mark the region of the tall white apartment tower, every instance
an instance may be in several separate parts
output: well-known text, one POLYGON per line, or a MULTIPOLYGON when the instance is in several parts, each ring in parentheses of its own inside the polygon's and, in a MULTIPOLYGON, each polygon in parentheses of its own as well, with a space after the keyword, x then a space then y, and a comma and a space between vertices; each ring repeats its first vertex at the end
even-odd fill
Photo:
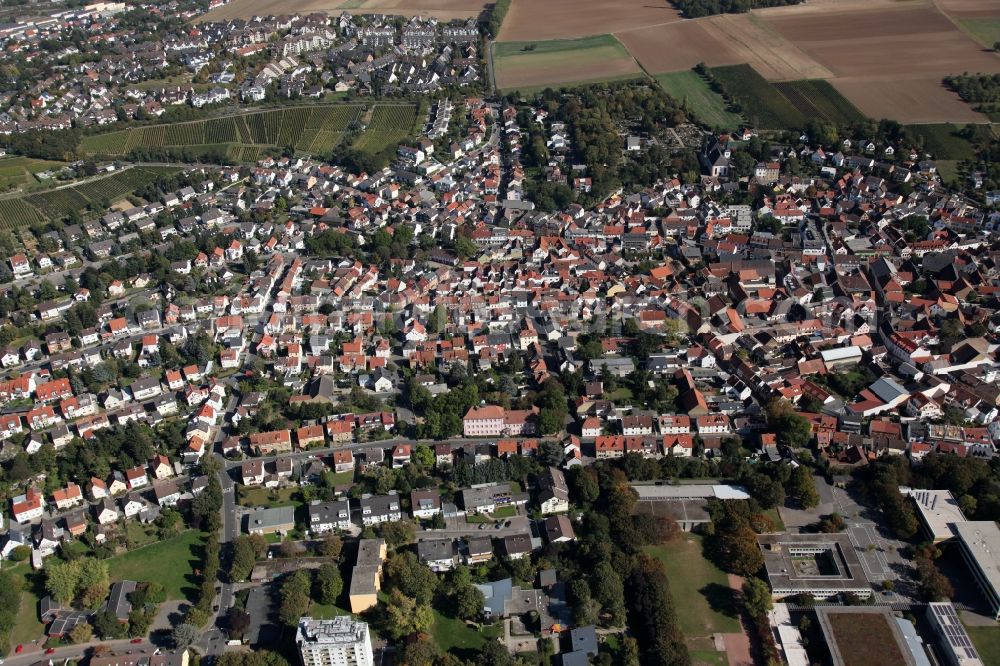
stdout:
POLYGON ((323 620, 306 617, 300 619, 297 630, 296 641, 303 666, 373 666, 373 656, 369 631, 367 623, 356 621, 349 616, 339 616, 329 620, 323 620))

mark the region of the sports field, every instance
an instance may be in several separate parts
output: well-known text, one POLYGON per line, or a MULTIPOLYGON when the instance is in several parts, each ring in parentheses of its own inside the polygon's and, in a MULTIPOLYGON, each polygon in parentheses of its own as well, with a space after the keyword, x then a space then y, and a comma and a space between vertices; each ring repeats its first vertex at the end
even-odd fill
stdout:
POLYGON ((640 74, 641 70, 624 46, 612 35, 605 34, 577 39, 534 41, 499 42, 495 44, 493 57, 497 87, 503 90, 549 85, 554 86, 587 80, 616 79, 640 74))

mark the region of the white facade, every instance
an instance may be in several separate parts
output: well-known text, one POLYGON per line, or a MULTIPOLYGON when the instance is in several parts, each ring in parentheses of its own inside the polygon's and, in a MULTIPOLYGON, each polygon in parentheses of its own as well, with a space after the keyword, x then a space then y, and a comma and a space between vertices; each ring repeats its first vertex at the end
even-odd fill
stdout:
POLYGON ((319 620, 308 617, 301 618, 298 625, 296 640, 303 666, 373 666, 373 656, 368 625, 354 620, 348 616, 340 616, 330 620, 319 620))

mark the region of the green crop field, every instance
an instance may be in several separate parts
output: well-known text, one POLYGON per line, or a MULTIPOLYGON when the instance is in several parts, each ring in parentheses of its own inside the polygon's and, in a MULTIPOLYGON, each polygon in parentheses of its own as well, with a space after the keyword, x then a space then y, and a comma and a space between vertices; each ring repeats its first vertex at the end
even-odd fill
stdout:
POLYGON ((38 211, 21 198, 13 198, 9 199, 0 200, 0 229, 12 229, 20 226, 29 225, 39 221, 42 219, 38 211))
POLYGON ((959 19, 958 23, 972 35, 975 40, 985 47, 990 48, 1000 40, 1000 18, 991 18, 982 17, 976 18, 959 19))
POLYGON ((923 150, 938 160, 957 160, 970 159, 973 155, 973 146, 968 140, 959 134, 960 127, 949 124, 922 124, 906 126, 909 131, 923 139, 923 150))
POLYGON ((379 105, 374 108, 371 120, 366 130, 353 144, 356 149, 372 154, 376 154, 388 149, 411 135, 416 117, 416 108, 412 105, 379 105))
POLYGON ((821 118, 839 126, 864 120, 865 116, 830 84, 823 80, 801 80, 796 81, 776 83, 772 85, 807 119, 813 117, 821 118))
POLYGON ((177 167, 151 167, 135 167, 85 181, 75 185, 14 198, 0 199, 0 228, 11 228, 40 221, 44 219, 61 220, 71 212, 85 209, 90 205, 106 201, 113 202, 155 181, 159 176, 177 171, 177 167))
MULTIPOLYGON (((161 125, 152 125, 86 136, 81 140, 81 150, 88 154, 112 157, 126 155, 134 150, 146 148, 163 148, 173 154, 196 157, 211 154, 224 154, 237 161, 255 161, 263 148, 283 148, 289 146, 304 152, 329 153, 342 137, 344 130, 362 115, 361 105, 347 104, 270 110, 203 120, 161 125)), ((409 109, 409 123, 404 127, 408 133, 411 129, 414 113, 412 106, 400 105, 399 109, 409 109)), ((395 127, 390 120, 378 130, 383 133, 395 127)))
POLYGON ((739 106, 742 114, 752 126, 764 129, 785 129, 793 127, 801 127, 805 122, 806 116, 749 65, 736 65, 712 68, 711 73, 722 88, 739 106))
POLYGON ((684 103, 686 108, 694 115, 697 120, 715 129, 726 130, 735 130, 743 121, 742 116, 727 109, 727 104, 723 97, 713 90, 705 79, 693 70, 684 71, 662 74, 655 77, 664 91, 672 97, 684 103))

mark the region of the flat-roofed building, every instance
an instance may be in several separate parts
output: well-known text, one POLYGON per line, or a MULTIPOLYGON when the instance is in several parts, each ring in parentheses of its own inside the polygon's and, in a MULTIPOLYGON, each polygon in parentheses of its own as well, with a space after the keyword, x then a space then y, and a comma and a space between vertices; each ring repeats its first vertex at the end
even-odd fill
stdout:
POLYGON ((303 666, 373 666, 373 656, 370 637, 367 623, 355 620, 349 616, 343 615, 327 620, 315 619, 311 617, 302 617, 299 621, 296 636, 296 643, 303 666))
POLYGON ((1000 621, 1000 529, 994 521, 966 521, 954 525, 964 559, 984 595, 995 618, 1000 621))
POLYGON ((954 606, 951 602, 930 602, 928 606, 927 617, 939 640, 939 651, 952 666, 983 666, 983 662, 960 619, 954 606))
POLYGON ((955 523, 966 522, 965 517, 953 495, 947 490, 932 490, 907 488, 901 487, 899 492, 910 497, 916 508, 926 537, 937 543, 954 538, 955 534, 953 527, 955 523))
POLYGON ((351 612, 357 614, 375 606, 378 600, 377 595, 381 587, 382 564, 387 554, 386 543, 381 539, 361 539, 358 543, 358 552, 355 565, 352 570, 349 592, 349 598, 351 612))
POLYGON ((843 594, 852 593, 863 599, 872 597, 872 586, 859 559, 856 547, 847 533, 832 534, 760 534, 757 539, 763 553, 766 570, 774 599, 781 599, 803 593, 809 594, 819 600, 833 598, 843 594))

